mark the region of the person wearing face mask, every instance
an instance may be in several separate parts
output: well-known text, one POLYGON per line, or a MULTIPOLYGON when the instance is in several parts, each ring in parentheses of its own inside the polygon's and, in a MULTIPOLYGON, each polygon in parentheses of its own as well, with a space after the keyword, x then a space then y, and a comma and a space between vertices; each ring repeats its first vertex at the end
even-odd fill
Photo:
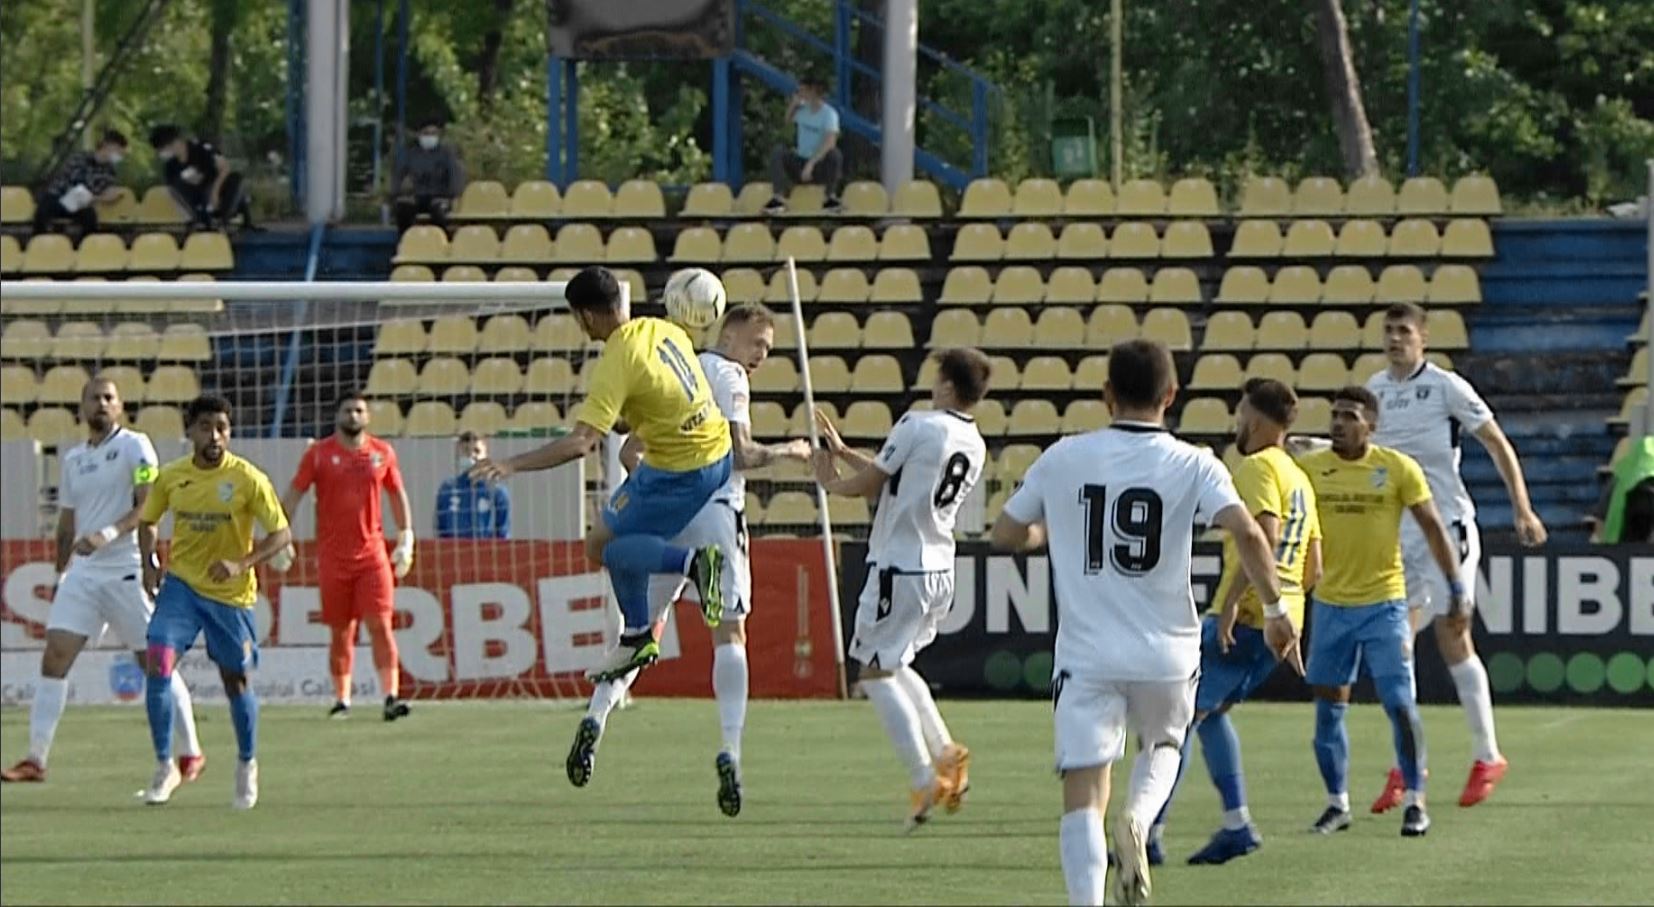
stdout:
POLYGON ((427 215, 433 225, 446 229, 449 212, 465 187, 466 179, 463 167, 454 148, 442 141, 443 124, 433 117, 422 122, 415 142, 404 148, 398 158, 392 184, 395 196, 394 209, 399 232, 407 230, 421 213, 427 215))
POLYGON ((508 539, 510 535, 510 496, 504 485, 469 478, 467 474, 476 464, 489 458, 487 439, 474 432, 466 431, 457 436, 455 475, 440 484, 436 501, 436 517, 437 537, 445 539, 508 539))
POLYGON ((71 155, 62 167, 36 198, 36 210, 33 228, 36 233, 45 233, 55 221, 66 219, 73 220, 85 235, 96 231, 99 225, 95 202, 112 201, 118 194, 115 169, 124 158, 128 147, 127 137, 117 130, 107 129, 92 152, 77 152, 71 155))
POLYGON ((178 200, 190 213, 196 224, 203 228, 225 225, 238 216, 246 229, 254 229, 249 202, 245 192, 243 174, 231 170, 229 160, 211 143, 199 138, 186 138, 178 125, 162 124, 151 129, 149 140, 162 162, 165 182, 178 200))

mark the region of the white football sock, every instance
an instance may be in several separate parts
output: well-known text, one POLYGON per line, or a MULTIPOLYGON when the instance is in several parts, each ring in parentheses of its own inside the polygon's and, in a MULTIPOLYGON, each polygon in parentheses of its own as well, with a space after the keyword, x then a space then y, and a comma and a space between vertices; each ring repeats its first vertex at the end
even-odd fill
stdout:
POLYGON ((939 712, 928 683, 909 666, 893 673, 895 679, 914 707, 930 753, 933 759, 939 756, 945 747, 952 744, 953 740, 939 712))
POLYGON ((1126 814, 1137 820, 1141 828, 1146 830, 1151 826, 1159 811, 1169 798, 1177 779, 1181 753, 1177 746, 1152 746, 1135 757, 1128 795, 1123 808, 1126 814))
POLYGON ((746 647, 742 644, 728 643, 715 647, 712 682, 717 702, 723 736, 723 750, 739 761, 741 754, 741 741, 749 694, 749 673, 746 647))
POLYGON ((1479 656, 1472 654, 1470 658, 1448 667, 1465 713, 1473 744, 1474 758, 1486 762, 1493 762, 1500 758, 1495 732, 1489 681, 1484 665, 1479 656))
POLYGON ((1103 820, 1099 809, 1086 808, 1065 813, 1060 821, 1060 859, 1071 905, 1102 905, 1107 868, 1103 820))
POLYGON ((1225 828, 1237 830, 1248 826, 1251 822, 1248 806, 1243 806, 1231 810, 1225 810, 1223 814, 1223 824, 1225 828))
POLYGON ((1350 808, 1349 796, 1347 791, 1342 793, 1328 795, 1328 806, 1344 812, 1349 812, 1350 808))
POLYGON ((35 692, 30 711, 30 742, 29 757, 41 766, 45 766, 66 701, 67 679, 41 677, 35 692))
POLYGON ((180 673, 175 670, 171 677, 171 687, 175 704, 173 726, 175 750, 178 755, 193 757, 202 755, 190 692, 180 673))
POLYGON ((1403 807, 1423 806, 1423 795, 1420 791, 1408 790, 1404 793, 1403 807))
POLYGON ((594 719, 601 725, 605 725, 610 712, 621 702, 630 686, 635 680, 640 672, 636 669, 617 679, 597 684, 594 689, 586 716, 594 719))
POLYGON ((914 707, 904 691, 892 676, 873 680, 862 680, 863 690, 877 711, 889 738, 910 774, 910 788, 917 790, 927 788, 935 782, 933 766, 914 707))

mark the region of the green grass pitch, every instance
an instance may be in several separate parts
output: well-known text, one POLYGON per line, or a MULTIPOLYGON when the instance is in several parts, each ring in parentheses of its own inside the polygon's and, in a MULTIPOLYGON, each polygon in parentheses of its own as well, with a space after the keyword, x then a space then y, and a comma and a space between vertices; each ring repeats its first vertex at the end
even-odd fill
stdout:
MULTIPOLYGON (((370 708, 347 722, 328 722, 321 707, 266 707, 261 726, 262 800, 251 814, 229 809, 234 746, 224 706, 203 707, 201 725, 210 760, 206 775, 163 808, 145 808, 133 798, 152 768, 142 710, 71 708, 61 729, 47 785, 6 785, 0 795, 0 900, 5 904, 430 903, 1062 903, 1065 894, 1057 856, 1059 786, 1051 768, 1049 708, 1040 702, 943 702, 953 731, 974 750, 973 792, 962 812, 903 835, 904 776, 866 703, 754 703, 746 743, 746 810, 729 821, 715 807, 716 710, 710 701, 646 700, 612 720, 591 787, 575 791, 564 779, 562 761, 578 715, 540 702, 418 704, 410 720, 386 726, 370 708)), ((1512 771, 1493 799, 1469 811, 1454 805, 1467 765, 1467 737, 1458 708, 1427 708, 1435 825, 1425 840, 1401 840, 1398 816, 1364 813, 1390 761, 1389 729, 1377 706, 1356 706, 1351 713, 1355 828, 1326 840, 1303 831, 1324 804, 1310 746, 1313 713, 1307 705, 1252 704, 1237 709, 1254 815, 1266 840, 1258 853, 1220 868, 1180 865, 1216 826, 1217 801, 1197 757, 1177 799, 1168 839, 1170 863, 1155 874, 1156 904, 1634 903, 1654 893, 1654 865, 1648 850, 1654 812, 1654 722, 1645 711, 1506 707, 1497 713, 1512 771)), ((8 708, 0 718, 6 763, 20 757, 27 738, 27 712, 8 708)))

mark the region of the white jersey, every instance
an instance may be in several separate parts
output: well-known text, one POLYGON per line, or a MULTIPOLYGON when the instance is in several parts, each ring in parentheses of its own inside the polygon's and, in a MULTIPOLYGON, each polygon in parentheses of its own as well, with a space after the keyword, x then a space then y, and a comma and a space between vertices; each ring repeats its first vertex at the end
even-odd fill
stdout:
POLYGON ((883 487, 873 520, 868 547, 868 562, 903 572, 952 571, 955 553, 954 526, 960 504, 980 479, 986 456, 986 445, 972 417, 958 412, 914 410, 901 416, 873 463, 889 477, 883 487))
MULTIPOLYGON (((134 487, 153 483, 158 472, 158 458, 150 441, 144 434, 117 426, 100 444, 94 446, 87 442, 74 446, 62 459, 59 492, 59 506, 73 509, 76 538, 82 537, 112 525, 134 507, 134 487)), ((76 556, 70 565, 82 563, 102 567, 133 567, 140 563, 135 531, 128 531, 86 557, 76 556)))
MULTIPOLYGON (((740 423, 750 428, 750 380, 745 366, 715 351, 704 351, 699 356, 700 363, 709 383, 711 394, 718 408, 729 423, 740 423)), ((713 500, 725 503, 740 512, 744 511, 745 497, 745 479, 740 470, 731 470, 730 477, 724 486, 715 493, 713 500)))
POLYGON ((1397 381, 1385 370, 1372 377, 1366 386, 1379 397, 1381 411, 1373 442, 1408 454, 1421 465, 1437 507, 1445 522, 1472 521, 1476 509, 1460 475, 1461 435, 1463 430, 1476 431, 1494 419, 1490 409, 1471 385, 1458 374, 1425 361, 1409 378, 1397 381))
POLYGON ((1054 663, 1056 674, 1106 681, 1183 681, 1195 676, 1200 661, 1200 624, 1190 580, 1195 523, 1208 524, 1225 508, 1243 506, 1225 467, 1207 450, 1179 441, 1159 425, 1117 422, 1109 428, 1061 439, 1038 458, 1003 511, 1021 524, 1044 522, 1058 607, 1058 625, 1054 663))

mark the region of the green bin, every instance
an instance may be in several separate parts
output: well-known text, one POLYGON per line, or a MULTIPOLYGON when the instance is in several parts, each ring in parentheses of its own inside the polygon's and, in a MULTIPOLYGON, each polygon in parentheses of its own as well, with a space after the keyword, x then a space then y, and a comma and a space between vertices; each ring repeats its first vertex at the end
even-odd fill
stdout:
POLYGON ((1053 175, 1059 179, 1093 178, 1097 173, 1098 161, 1094 120, 1090 117, 1059 119, 1053 121, 1051 147, 1053 175))

